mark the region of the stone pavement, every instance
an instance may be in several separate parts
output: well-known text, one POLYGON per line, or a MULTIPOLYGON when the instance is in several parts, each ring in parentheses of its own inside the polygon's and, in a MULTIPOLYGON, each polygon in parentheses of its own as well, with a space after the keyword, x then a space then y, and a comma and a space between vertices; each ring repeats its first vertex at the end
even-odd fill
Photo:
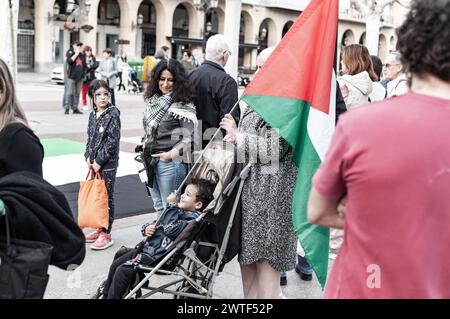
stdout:
MULTIPOLYGON (((115 221, 112 234, 115 244, 111 247, 102 251, 92 251, 86 244, 86 258, 80 267, 74 271, 63 271, 51 265, 49 272, 50 277, 45 296, 46 299, 88 299, 96 290, 99 284, 106 276, 114 255, 117 250, 123 245, 129 247, 133 246, 141 240, 140 227, 144 223, 155 218, 154 214, 146 214, 120 219, 115 221)), ((216 279, 213 292, 213 299, 239 299, 243 298, 242 288, 239 265, 236 258, 225 266, 224 270, 216 279)), ((288 285, 282 288, 283 292, 288 299, 314 299, 321 298, 323 293, 316 278, 309 282, 302 281, 295 271, 290 271, 288 274, 288 285)), ((167 281, 172 276, 156 276, 151 282, 153 286, 157 286, 167 281)), ((150 298, 157 299, 170 299, 173 295, 161 294, 158 293, 150 298)))
MULTIPOLYGON (((143 223, 153 219, 153 214, 144 214, 136 216, 115 220, 112 236, 116 244, 105 251, 93 251, 88 248, 85 260, 77 270, 67 271, 51 266, 49 270, 50 278, 45 295, 46 299, 88 299, 95 291, 100 282, 105 278, 115 252, 123 245, 132 247, 141 240, 140 228, 143 223)), ((61 106, 63 86, 51 84, 49 74, 19 73, 19 81, 17 88, 19 101, 24 108, 32 128, 40 138, 57 137, 84 142, 86 138, 85 134, 87 126, 88 112, 81 115, 64 115, 61 106)), ((142 113, 145 105, 141 95, 131 95, 120 93, 116 96, 121 111, 122 127, 122 134, 124 138, 142 135, 142 113)), ((227 299, 243 297, 239 265, 236 258, 225 266, 224 271, 216 278, 213 297, 227 299)), ((316 279, 310 282, 302 281, 294 271, 289 271, 288 276, 288 285, 282 288, 287 298, 295 299, 314 298, 321 298, 323 293, 316 279)), ((135 145, 125 139, 121 144, 121 150, 132 153, 135 145)), ((154 285, 158 285, 167 280, 167 276, 156 276, 154 285)), ((152 298, 170 298, 173 296, 157 294, 152 298)))

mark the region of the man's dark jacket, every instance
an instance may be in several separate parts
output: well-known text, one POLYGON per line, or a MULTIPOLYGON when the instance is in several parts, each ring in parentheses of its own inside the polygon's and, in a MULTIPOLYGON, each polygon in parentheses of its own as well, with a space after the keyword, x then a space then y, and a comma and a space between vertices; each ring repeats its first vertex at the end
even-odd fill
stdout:
MULTIPOLYGON (((0 197, 5 204, 12 233, 12 237, 22 239, 47 243, 54 246, 50 263, 65 270, 69 265, 79 265, 83 262, 85 255, 85 237, 75 221, 68 203, 63 193, 58 190, 35 173, 24 171, 12 173, 0 178, 0 197)), ((0 220, 0 237, 4 240, 6 227, 4 216, 0 220)))
MULTIPOLYGON (((238 100, 238 89, 236 81, 218 64, 214 62, 206 60, 201 66, 190 72, 188 76, 195 90, 196 95, 194 102, 197 112, 197 118, 202 121, 202 134, 209 128, 213 128, 217 129, 221 120, 225 114, 229 113, 238 100)), ((240 116, 239 106, 232 114, 238 124, 240 116)), ((203 148, 209 141, 203 140, 203 148)))
POLYGON ((69 49, 66 54, 66 58, 68 67, 68 78, 78 82, 83 80, 86 73, 87 68, 86 65, 86 59, 85 55, 81 52, 79 54, 75 60, 76 61, 72 60, 72 56, 73 57, 75 53, 73 49, 69 49))

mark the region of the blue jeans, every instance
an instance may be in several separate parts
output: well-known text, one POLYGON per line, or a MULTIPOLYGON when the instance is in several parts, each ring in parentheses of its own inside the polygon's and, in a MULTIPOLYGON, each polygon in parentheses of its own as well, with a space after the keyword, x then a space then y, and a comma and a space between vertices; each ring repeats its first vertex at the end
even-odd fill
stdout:
MULTIPOLYGON (((64 90, 62 104, 62 108, 65 109, 67 94, 67 80, 64 84, 64 90)), ((75 96, 72 103, 75 104, 75 96)))
POLYGON ((155 175, 153 183, 153 187, 149 189, 154 206, 155 211, 158 216, 163 212, 167 205, 167 197, 174 191, 178 188, 186 175, 186 166, 182 163, 170 161, 163 161, 159 160, 154 169, 155 171, 155 175))

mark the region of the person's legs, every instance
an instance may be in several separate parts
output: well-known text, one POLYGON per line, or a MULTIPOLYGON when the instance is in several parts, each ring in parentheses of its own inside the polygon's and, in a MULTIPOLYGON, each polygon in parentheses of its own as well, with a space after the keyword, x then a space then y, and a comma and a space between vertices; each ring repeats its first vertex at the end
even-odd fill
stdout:
POLYGON ((71 79, 67 79, 67 91, 64 108, 65 108, 66 114, 68 114, 70 108, 71 109, 72 108, 73 110, 74 104, 73 106, 75 92, 76 88, 76 83, 75 81, 71 79))
POLYGON ((111 232, 111 228, 114 221, 115 206, 114 205, 114 189, 117 170, 118 169, 114 169, 110 170, 106 170, 102 172, 102 175, 105 182, 106 187, 108 194, 109 219, 109 225, 108 229, 104 231, 109 234, 111 232))
POLYGON ((186 169, 184 164, 172 161, 161 161, 161 160, 157 163, 156 170, 156 178, 159 188, 160 197, 162 202, 162 210, 166 209, 167 203, 167 198, 171 193, 177 189, 186 175, 186 169))
POLYGON ((285 272, 280 272, 280 286, 284 286, 287 285, 287 273, 285 272))
POLYGON ((246 265, 240 264, 242 282, 243 286, 244 299, 253 299, 257 297, 257 281, 256 283, 257 277, 257 272, 256 263, 251 263, 253 264, 246 265))
POLYGON ((115 178, 117 169, 110 170, 106 170, 102 171, 102 175, 107 190, 108 196, 109 219, 108 224, 108 229, 102 228, 97 239, 95 241, 90 247, 91 249, 96 250, 102 250, 112 246, 114 242, 110 234, 113 221, 114 221, 114 190, 115 178))
POLYGON ((137 269, 132 265, 120 265, 116 270, 110 285, 107 296, 107 299, 122 299, 130 286, 133 282, 137 273, 137 269))
POLYGON ((111 100, 112 105, 117 106, 116 104, 114 90, 113 88, 110 88, 111 100))
POLYGON ((305 253, 299 241, 297 241, 297 264, 295 267, 295 271, 299 274, 301 279, 305 281, 310 281, 312 280, 312 276, 313 270, 304 256, 305 256, 305 253))
POLYGON ((118 80, 119 78, 119 83, 117 87, 118 92, 120 92, 122 83, 122 79, 121 78, 122 72, 117 72, 118 80))
POLYGON ((87 105, 87 94, 90 83, 91 82, 86 82, 88 83, 83 83, 82 88, 82 97, 83 107, 84 109, 87 105))
POLYGON ((164 209, 163 203, 160 192, 159 187, 157 175, 158 175, 156 172, 153 181, 153 187, 149 188, 150 193, 153 204, 153 206, 158 217, 160 216, 164 209))
POLYGON ((103 293, 105 296, 105 298, 107 298, 108 292, 113 279, 116 272, 117 268, 127 261, 132 259, 137 251, 133 250, 121 256, 116 259, 114 259, 110 267, 107 279, 105 283, 103 293))
POLYGON ((281 299, 285 298, 281 290, 279 282, 280 275, 278 271, 273 268, 268 262, 267 260, 261 260, 256 263, 257 272, 257 276, 256 280, 258 287, 258 294, 255 298, 264 299, 281 299))
POLYGON ((68 81, 64 82, 64 89, 62 103, 62 108, 65 109, 67 97, 67 82, 68 81))
POLYGON ((72 110, 75 111, 79 111, 78 108, 80 96, 82 88, 82 80, 81 80, 75 83, 75 94, 73 102, 73 106, 72 110))

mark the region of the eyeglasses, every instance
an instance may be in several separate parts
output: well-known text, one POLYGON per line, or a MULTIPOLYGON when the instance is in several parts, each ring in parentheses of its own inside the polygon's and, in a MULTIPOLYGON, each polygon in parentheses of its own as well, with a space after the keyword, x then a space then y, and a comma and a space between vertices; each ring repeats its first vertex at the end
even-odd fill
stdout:
POLYGON ((102 93, 98 93, 94 95, 95 99, 99 99, 104 97, 108 98, 110 97, 110 93, 109 92, 106 92, 102 93))
POLYGON ((231 56, 232 52, 229 50, 225 50, 223 53, 224 57, 227 52, 228 52, 229 56, 231 56))
POLYGON ((384 64, 385 69, 386 68, 389 68, 393 66, 397 66, 401 64, 391 64, 388 63, 384 64))

